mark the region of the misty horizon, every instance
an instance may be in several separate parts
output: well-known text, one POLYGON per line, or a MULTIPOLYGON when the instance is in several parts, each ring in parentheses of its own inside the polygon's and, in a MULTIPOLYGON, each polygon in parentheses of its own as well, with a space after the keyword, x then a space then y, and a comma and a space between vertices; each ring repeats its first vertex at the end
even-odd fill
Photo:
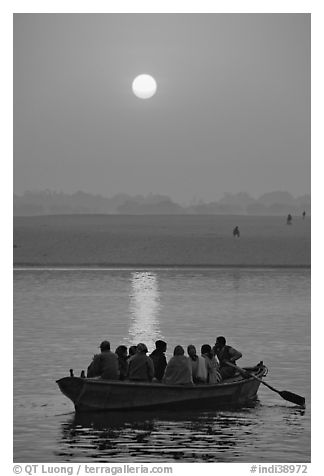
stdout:
POLYGON ((306 192, 298 194, 294 194, 287 190, 280 190, 270 189, 259 194, 252 194, 245 190, 240 190, 236 192, 226 191, 221 194, 217 194, 210 200, 205 199, 198 195, 194 194, 186 200, 179 201, 175 200, 173 196, 159 191, 150 191, 146 193, 135 193, 133 194, 128 191, 119 191, 116 193, 111 194, 107 193, 95 193, 85 190, 77 189, 79 190, 68 191, 60 189, 46 189, 36 188, 32 190, 23 190, 22 192, 18 193, 14 191, 12 195, 22 197, 31 194, 41 194, 66 195, 74 196, 72 195, 82 194, 110 199, 117 196, 128 196, 132 198, 140 197, 144 198, 155 197, 164 197, 178 203, 185 205, 202 201, 206 203, 221 200, 229 196, 237 196, 244 195, 248 196, 254 200, 258 200, 265 195, 274 194, 288 194, 295 199, 312 195, 306 192))
POLYGON ((22 196, 14 195, 13 208, 15 216, 24 216, 50 214, 126 214, 134 215, 149 214, 165 215, 184 214, 210 214, 215 215, 220 214, 281 215, 291 213, 299 215, 304 211, 309 216, 311 212, 311 199, 310 195, 295 197, 287 192, 279 191, 266 193, 257 198, 253 198, 248 194, 243 192, 236 194, 225 193, 223 197, 217 201, 206 202, 197 198, 188 203, 178 203, 167 195, 154 194, 142 195, 117 194, 110 197, 90 194, 80 191, 73 194, 45 190, 37 192, 27 192, 22 196))

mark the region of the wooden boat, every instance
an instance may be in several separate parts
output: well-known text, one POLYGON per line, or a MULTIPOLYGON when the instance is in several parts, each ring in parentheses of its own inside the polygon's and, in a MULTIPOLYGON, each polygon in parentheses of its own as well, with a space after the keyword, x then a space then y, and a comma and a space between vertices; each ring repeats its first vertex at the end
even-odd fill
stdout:
MULTIPOLYGON (((62 393, 73 402, 77 411, 123 410, 158 409, 214 409, 228 407, 239 407, 246 406, 255 400, 259 386, 261 382, 251 376, 243 377, 238 372, 237 375, 218 384, 186 385, 168 385, 161 383, 104 380, 104 379, 76 377, 72 376, 62 378, 56 381, 62 393)), ((261 362, 254 367, 244 368, 249 372, 260 379, 267 374, 267 367, 261 362)))

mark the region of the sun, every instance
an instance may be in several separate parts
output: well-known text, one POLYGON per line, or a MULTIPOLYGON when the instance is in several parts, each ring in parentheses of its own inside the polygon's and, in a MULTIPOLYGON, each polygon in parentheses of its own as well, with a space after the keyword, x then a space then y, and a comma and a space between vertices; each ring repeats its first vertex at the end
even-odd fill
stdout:
POLYGON ((157 85, 156 81, 151 75, 145 74, 140 74, 133 80, 132 87, 133 92, 138 98, 143 99, 147 99, 153 97, 155 94, 157 89, 157 85))

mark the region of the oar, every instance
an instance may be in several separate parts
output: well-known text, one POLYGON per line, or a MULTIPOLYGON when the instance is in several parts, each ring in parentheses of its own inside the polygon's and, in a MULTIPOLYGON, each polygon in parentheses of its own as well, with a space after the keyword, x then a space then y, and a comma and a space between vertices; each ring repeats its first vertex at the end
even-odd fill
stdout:
POLYGON ((276 389, 264 381, 260 378, 249 372, 229 362, 226 362, 227 365, 236 369, 243 375, 248 375, 248 376, 253 378, 261 383, 267 387, 271 390, 279 394, 285 400, 300 406, 305 407, 305 398, 289 391, 280 391, 276 389))

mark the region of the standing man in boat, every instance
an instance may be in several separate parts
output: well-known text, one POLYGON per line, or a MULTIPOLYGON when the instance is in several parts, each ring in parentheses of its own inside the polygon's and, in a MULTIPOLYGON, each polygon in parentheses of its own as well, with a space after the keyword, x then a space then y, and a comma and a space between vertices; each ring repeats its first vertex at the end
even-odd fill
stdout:
POLYGON ((163 377, 165 369, 167 365, 165 354, 167 347, 167 343, 161 340, 157 340, 155 343, 156 349, 151 353, 149 357, 152 359, 154 366, 154 377, 159 381, 161 381, 163 377))
POLYGON ((215 345, 213 349, 216 356, 217 356, 219 363, 219 371, 223 379, 229 378, 234 376, 236 369, 226 364, 228 362, 235 365, 237 360, 242 357, 242 353, 230 346, 226 345, 226 339, 222 336, 217 337, 215 345))
POLYGON ((118 358, 116 354, 110 351, 110 341, 103 341, 100 345, 101 353, 94 355, 93 359, 87 370, 87 378, 100 377, 104 379, 114 380, 118 380, 120 373, 119 369, 118 358))

